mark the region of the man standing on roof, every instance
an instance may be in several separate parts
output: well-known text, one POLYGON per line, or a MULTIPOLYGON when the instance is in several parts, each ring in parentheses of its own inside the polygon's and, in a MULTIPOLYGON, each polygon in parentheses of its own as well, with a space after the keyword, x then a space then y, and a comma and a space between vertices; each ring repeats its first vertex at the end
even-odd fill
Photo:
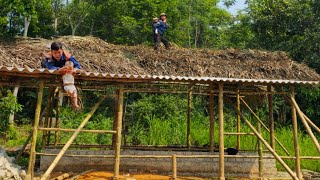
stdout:
POLYGON ((63 67, 64 67, 66 62, 69 61, 73 62, 74 68, 79 69, 81 69, 81 67, 79 63, 75 58, 74 56, 67 52, 62 49, 62 43, 58 42, 53 42, 51 45, 51 51, 49 54, 45 56, 45 60, 44 63, 45 67, 49 69, 50 70, 57 70, 63 67))
POLYGON ((167 15, 165 13, 161 13, 160 16, 160 20, 157 22, 154 21, 157 19, 154 19, 153 27, 154 33, 154 38, 155 46, 154 48, 157 52, 158 50, 162 41, 166 48, 167 49, 169 49, 169 42, 164 36, 165 31, 168 29, 167 20, 167 15))

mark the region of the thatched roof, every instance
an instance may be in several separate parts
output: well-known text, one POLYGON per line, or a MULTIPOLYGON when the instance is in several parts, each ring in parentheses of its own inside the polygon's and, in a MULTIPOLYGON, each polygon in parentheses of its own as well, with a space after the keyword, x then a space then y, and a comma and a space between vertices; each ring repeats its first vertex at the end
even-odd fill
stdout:
POLYGON ((151 47, 145 46, 122 46, 110 44, 100 39, 92 37, 62 37, 54 40, 36 39, 18 39, 14 42, 6 43, 0 43, 0 66, 17 67, 31 68, 35 69, 40 68, 44 53, 48 52, 50 44, 54 41, 60 41, 64 43, 66 49, 71 52, 79 61, 85 70, 92 72, 98 72, 120 74, 159 75, 183 76, 206 77, 238 78, 251 79, 280 79, 310 81, 320 81, 320 75, 310 68, 305 65, 292 61, 286 53, 282 52, 268 52, 256 50, 239 50, 235 49, 223 50, 194 49, 174 48, 168 51, 164 50, 159 54, 155 53, 151 47))

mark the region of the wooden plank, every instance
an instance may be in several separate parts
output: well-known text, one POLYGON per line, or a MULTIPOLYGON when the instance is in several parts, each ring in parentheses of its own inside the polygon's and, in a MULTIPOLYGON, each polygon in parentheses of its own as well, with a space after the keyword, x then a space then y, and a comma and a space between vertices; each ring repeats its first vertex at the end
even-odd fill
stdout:
POLYGON ((31 145, 30 155, 29 159, 28 168, 26 179, 29 180, 35 179, 34 178, 34 170, 35 158, 36 147, 37 135, 38 133, 37 128, 39 124, 40 119, 41 107, 43 97, 44 83, 41 81, 39 85, 39 87, 37 99, 37 103, 36 108, 34 121, 32 138, 31 145))

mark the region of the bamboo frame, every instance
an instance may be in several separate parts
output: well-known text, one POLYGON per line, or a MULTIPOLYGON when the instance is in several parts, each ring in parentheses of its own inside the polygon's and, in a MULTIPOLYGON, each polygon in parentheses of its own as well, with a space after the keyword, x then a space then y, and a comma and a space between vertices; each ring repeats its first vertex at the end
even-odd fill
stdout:
MULTIPOLYGON (((251 108, 246 102, 243 98, 240 98, 242 102, 249 110, 254 116, 266 131, 270 133, 270 130, 268 128, 263 122, 251 108)), ((275 137, 275 140, 285 152, 289 157, 290 155, 290 153, 289 152, 279 140, 275 137)))
POLYGON ((220 180, 224 180, 225 179, 224 164, 224 113, 223 111, 224 107, 223 96, 223 87, 224 85, 221 81, 219 84, 219 95, 218 104, 218 108, 219 130, 219 178, 220 180))
POLYGON ((67 150, 73 141, 92 116, 94 113, 98 108, 103 101, 104 100, 104 96, 102 97, 101 97, 99 101, 98 101, 90 112, 87 116, 82 122, 78 128, 70 138, 56 157, 52 163, 41 178, 41 180, 46 180, 49 176, 52 171, 58 163, 60 159, 61 159, 63 155, 67 150))
POLYGON ((270 152, 278 161, 290 175, 294 180, 298 180, 297 176, 293 173, 293 172, 288 166, 282 159, 274 150, 261 135, 247 119, 235 106, 234 108, 238 114, 240 114, 241 117, 249 127, 256 135, 259 139, 265 146, 270 152))
POLYGON ((214 91, 213 93, 214 89, 214 86, 211 82, 210 86, 209 103, 209 112, 210 126, 209 124, 210 132, 210 145, 209 150, 212 154, 214 151, 214 91))
POLYGON ((177 179, 177 161, 176 157, 178 157, 174 154, 173 156, 172 154, 172 179, 175 180, 177 179))
MULTIPOLYGON (((274 126, 275 124, 274 123, 273 106, 273 96, 272 94, 268 94, 268 103, 269 115, 269 119, 270 135, 270 144, 273 149, 275 149, 275 143, 274 126)), ((272 86, 270 85, 267 86, 267 91, 270 92, 272 92, 272 86)))
MULTIPOLYGON (((60 119, 61 105, 62 107, 63 97, 62 89, 60 88, 58 88, 58 97, 56 112, 56 128, 59 128, 60 119)), ((55 140, 54 145, 57 145, 59 142, 59 131, 55 131, 55 140)))
POLYGON ((240 133, 226 132, 225 131, 224 135, 233 135, 237 136, 246 135, 256 135, 253 133, 244 133, 246 132, 240 133))
POLYGON ((297 111, 298 116, 299 114, 300 119, 302 122, 307 132, 311 138, 317 149, 320 154, 320 146, 318 141, 314 135, 304 116, 302 112, 294 98, 291 95, 290 99, 294 106, 297 111))
MULTIPOLYGON (((86 130, 83 129, 79 131, 85 133, 90 133, 105 134, 116 134, 116 131, 108 130, 86 130)), ((71 129, 55 128, 38 128, 38 130, 47 131, 55 131, 70 132, 75 132, 78 130, 76 129, 71 129)))
MULTIPOLYGON (((299 152, 300 150, 298 140, 298 131, 297 114, 296 109, 293 103, 291 103, 291 113, 292 119, 293 131, 294 141, 295 159, 295 165, 296 173, 299 179, 302 180, 300 168, 300 156, 299 152)), ((295 98, 295 94, 294 87, 292 86, 290 86, 290 96, 293 98, 295 98)))
POLYGON ((44 85, 43 81, 41 81, 39 85, 38 95, 34 121, 32 138, 31 145, 30 155, 29 159, 28 168, 26 179, 29 180, 33 180, 34 178, 34 169, 35 159, 36 145, 37 135, 38 133, 37 128, 39 124, 40 119, 41 107, 43 97, 44 85))
POLYGON ((316 125, 302 112, 306 121, 307 121, 310 126, 320 134, 320 128, 318 127, 316 126, 318 125, 316 125))
MULTIPOLYGON (((237 97, 236 95, 237 108, 240 112, 241 109, 240 100, 240 90, 238 86, 237 89, 237 97)), ((237 113, 237 133, 239 133, 241 132, 241 118, 237 113)), ((241 143, 240 134, 238 134, 237 137, 237 148, 239 151, 241 147, 241 143)))
MULTIPOLYGON (((261 142, 257 137, 258 145, 258 149, 259 161, 258 159, 259 165, 259 178, 262 179, 263 179, 263 151, 261 142)), ((261 125, 258 121, 257 126, 257 130, 260 135, 261 133, 261 125)))
MULTIPOLYGON (((43 123, 43 127, 49 127, 49 116, 51 115, 52 109, 52 102, 51 104, 52 98, 53 93, 54 95, 54 91, 53 87, 49 87, 47 99, 47 102, 45 116, 45 121, 43 123)), ((46 145, 48 133, 45 129, 43 132, 42 139, 42 145, 41 147, 43 151, 46 145)))
POLYGON ((187 104, 188 102, 187 109, 187 147, 190 148, 191 146, 191 134, 190 136, 191 132, 191 118, 192 102, 192 87, 191 85, 188 91, 188 95, 187 99, 188 97, 187 104))
POLYGON ((123 86, 120 86, 118 91, 117 108, 117 127, 116 140, 115 153, 114 170, 114 179, 118 179, 119 178, 120 160, 121 139, 122 122, 123 114, 123 102, 124 100, 123 93, 124 95, 123 86))

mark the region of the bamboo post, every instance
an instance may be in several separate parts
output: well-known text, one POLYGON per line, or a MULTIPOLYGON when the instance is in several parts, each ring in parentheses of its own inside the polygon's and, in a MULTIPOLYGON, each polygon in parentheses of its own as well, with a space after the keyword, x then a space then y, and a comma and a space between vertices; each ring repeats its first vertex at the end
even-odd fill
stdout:
MULTIPOLYGON (((47 103, 46 108, 45 119, 44 124, 43 122, 44 127, 48 127, 49 121, 49 117, 51 113, 51 102, 52 98, 51 97, 53 93, 54 90, 53 87, 50 87, 48 91, 49 92, 47 98, 47 103)), ((43 131, 42 140, 42 150, 44 150, 46 143, 48 133, 47 131, 43 131)), ((42 122, 42 119, 41 120, 42 122)))
POLYGON ((190 136, 191 130, 191 117, 192 101, 192 90, 191 87, 188 91, 188 105, 187 120, 187 147, 190 148, 191 146, 191 134, 190 136))
MULTIPOLYGON (((246 101, 241 98, 240 98, 243 103, 249 110, 254 116, 266 131, 270 133, 270 130, 268 128, 263 122, 257 115, 250 107, 246 102, 246 101)), ((280 141, 275 137, 275 140, 285 152, 289 157, 290 155, 290 153, 288 151, 280 141)))
MULTIPOLYGON (((117 127, 118 123, 117 125, 118 113, 118 103, 119 95, 118 91, 115 92, 114 105, 114 116, 113 127, 113 131, 117 131, 117 127)), ((117 135, 115 134, 113 134, 112 139, 112 145, 113 149, 116 149, 116 139, 117 135)))
POLYGON ((303 124, 306 129, 307 132, 311 138, 315 145, 319 153, 320 153, 320 147, 319 143, 317 139, 314 135, 306 120, 305 119, 303 114, 294 98, 291 96, 290 98, 297 112, 297 113, 299 116, 303 124))
POLYGON ((35 161, 36 155, 35 157, 36 145, 37 135, 38 133, 37 128, 39 124, 40 119, 41 107, 43 95, 44 85, 43 81, 41 81, 39 85, 38 95, 34 121, 32 138, 31 145, 30 155, 29 159, 28 168, 26 179, 28 180, 32 180, 34 175, 34 167, 35 161))
POLYGON ((224 166, 224 114, 223 110, 224 106, 223 97, 223 84, 221 81, 219 84, 219 97, 218 101, 219 123, 219 178, 220 180, 224 180, 225 179, 224 166))
POLYGON ((210 85, 209 103, 210 122, 210 152, 213 153, 214 151, 214 90, 213 92, 214 88, 214 87, 212 83, 210 85))
POLYGON ((272 92, 272 86, 270 85, 268 85, 267 89, 269 93, 268 96, 268 102, 269 114, 269 118, 270 134, 270 144, 273 149, 275 149, 275 142, 274 127, 274 123, 273 106, 273 96, 271 92, 272 92))
POLYGON ((172 155, 172 179, 175 180, 177 179, 177 164, 176 155, 172 155))
MULTIPOLYGON (((241 105, 240 104, 240 90, 238 86, 237 91, 237 97, 236 95, 237 103, 237 108, 240 112, 241 105)), ((240 115, 237 114, 237 133, 238 133, 242 132, 241 131, 241 119, 240 115)), ((240 150, 241 146, 241 144, 240 135, 238 134, 237 137, 237 149, 240 150)))
MULTIPOLYGON (((14 124, 14 113, 11 113, 9 117, 9 123, 12 127, 14 124)), ((14 97, 17 97, 19 89, 19 86, 15 86, 17 87, 14 87, 13 94, 14 97)))
POLYGON ((33 132, 34 131, 30 130, 29 135, 26 140, 19 152, 15 159, 16 163, 17 162, 20 160, 21 156, 23 153, 25 149, 31 138, 33 134, 33 132))
MULTIPOLYGON (((297 114, 296 109, 293 103, 291 101, 291 109, 292 121, 293 127, 294 143, 295 157, 296 173, 297 177, 301 180, 303 180, 302 179, 300 171, 300 152, 298 140, 298 131, 297 114)), ((294 88, 292 85, 290 88, 290 96, 293 98, 295 98, 295 93, 294 88)))
MULTIPOLYGON (((263 179, 263 151, 261 142, 258 138, 258 147, 259 163, 259 178, 262 179, 263 179)), ((261 125, 258 121, 257 126, 257 130, 260 135, 261 133, 261 125)))
MULTIPOLYGON (((60 119, 60 115, 62 103, 61 101, 63 100, 62 90, 63 89, 59 88, 58 95, 58 99, 56 109, 56 128, 59 128, 60 119)), ((53 144, 57 145, 59 142, 59 131, 55 131, 55 143, 53 144)))
POLYGON ((316 130, 320 135, 320 130, 319 126, 318 128, 317 125, 315 125, 303 112, 303 114, 305 118, 305 119, 312 128, 314 128, 314 130, 316 130))
POLYGON ((291 169, 288 166, 274 150, 268 143, 254 127, 240 111, 235 107, 234 108, 241 117, 249 127, 255 134, 259 139, 265 146, 269 151, 279 162, 290 175, 294 180, 298 180, 298 179, 291 169))
POLYGON ((49 176, 52 171, 58 163, 59 161, 67 150, 71 144, 77 136, 81 131, 82 129, 86 124, 92 116, 96 110, 97 110, 99 106, 103 101, 105 97, 101 97, 99 101, 97 102, 93 108, 82 122, 80 125, 70 138, 56 157, 52 163, 44 174, 41 178, 41 180, 46 180, 49 176))
POLYGON ((114 166, 114 179, 118 179, 119 178, 120 160, 121 139, 122 122, 123 112, 123 102, 124 98, 123 95, 124 91, 123 86, 120 86, 118 92, 117 91, 118 96, 117 103, 117 122, 116 120, 117 125, 116 128, 117 126, 116 132, 117 130, 116 137, 115 155, 114 166))

